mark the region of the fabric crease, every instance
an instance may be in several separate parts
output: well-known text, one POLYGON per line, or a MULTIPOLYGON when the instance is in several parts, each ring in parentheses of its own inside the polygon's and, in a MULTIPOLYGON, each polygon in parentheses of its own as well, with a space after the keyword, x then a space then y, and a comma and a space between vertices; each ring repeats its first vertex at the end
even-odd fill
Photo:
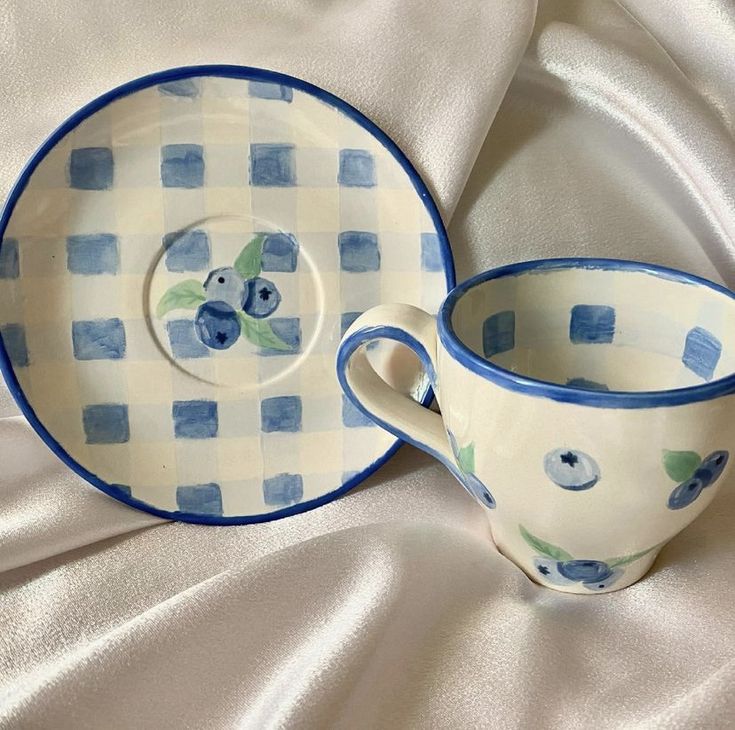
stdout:
MULTIPOLYGON (((548 728, 568 729, 729 728, 735 715, 734 484, 726 484, 707 512, 663 549, 649 576, 625 591, 595 596, 562 595, 536 586, 493 548, 485 515, 440 464, 408 446, 354 491, 320 509, 275 522, 227 528, 168 523, 113 501, 64 467, 32 431, 4 387, 0 390, 0 728, 68 728, 548 728)), ((666 264, 735 286, 735 10, 730 0, 568 0, 491 0, 481 3, 429 3, 410 0, 299 2, 292 0, 149 3, 133 0, 93 6, 80 0, 53 0, 40 4, 9 0, 0 7, 4 80, 0 110, 0 196, 6 196, 23 163, 43 139, 75 109, 117 84, 162 68, 201 63, 251 64, 294 74, 338 94, 373 119, 403 148, 433 191, 449 230, 459 280, 488 267, 525 259, 573 255, 629 258, 666 264)))

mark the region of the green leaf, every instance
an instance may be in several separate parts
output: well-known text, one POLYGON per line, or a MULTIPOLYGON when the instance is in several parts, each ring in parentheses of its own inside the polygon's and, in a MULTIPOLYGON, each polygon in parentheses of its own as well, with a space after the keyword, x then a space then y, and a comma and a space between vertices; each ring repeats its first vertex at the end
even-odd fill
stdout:
POLYGON ((245 280, 257 277, 261 271, 261 262, 263 246, 266 237, 265 234, 259 234, 246 245, 238 256, 233 265, 233 267, 245 280))
POLYGON ((474 473, 475 467, 474 442, 458 449, 457 457, 457 461, 460 468, 465 474, 474 473))
POLYGON ((607 559, 606 562, 610 568, 613 568, 629 564, 641 558, 652 551, 660 547, 661 543, 643 551, 626 556, 607 559))
POLYGON ((536 537, 529 532, 520 524, 519 529, 522 536, 528 545, 541 554, 558 561, 567 561, 573 559, 571 554, 560 548, 544 541, 536 537))
POLYGON ((179 282, 168 289, 161 298, 156 309, 156 315, 159 319, 169 312, 176 309, 196 309, 202 302, 206 301, 206 297, 202 283, 193 279, 179 282))
POLYGON ((702 460, 700 456, 696 453, 691 451, 672 451, 664 450, 663 455, 663 461, 664 467, 668 475, 673 481, 681 483, 689 479, 700 465, 702 460))
POLYGON ((273 331, 269 323, 262 319, 256 319, 249 316, 243 312, 238 312, 241 328, 242 335, 252 343, 260 347, 285 351, 292 351, 293 347, 281 340, 273 331))

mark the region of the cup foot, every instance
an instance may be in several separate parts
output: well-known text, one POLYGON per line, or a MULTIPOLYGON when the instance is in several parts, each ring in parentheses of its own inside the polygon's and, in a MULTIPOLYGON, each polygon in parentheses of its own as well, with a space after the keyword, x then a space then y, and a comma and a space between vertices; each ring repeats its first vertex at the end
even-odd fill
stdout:
POLYGON ((500 552, 520 568, 537 584, 561 592, 584 595, 613 592, 629 586, 644 577, 655 561, 663 545, 659 544, 648 550, 633 552, 613 558, 596 559, 585 556, 577 557, 522 530, 523 540, 520 545, 513 541, 506 542, 491 523, 493 538, 500 552))
MULTIPOLYGON (((642 579, 648 573, 658 554, 658 550, 640 559, 634 564, 620 567, 598 568, 596 576, 585 575, 589 580, 573 580, 568 576, 579 577, 574 572, 565 567, 565 563, 561 561, 538 559, 534 560, 533 564, 519 566, 535 583, 560 592, 584 595, 600 593, 609 593, 623 589, 642 579)), ((594 561, 574 561, 580 563, 584 562, 591 565, 594 561)))

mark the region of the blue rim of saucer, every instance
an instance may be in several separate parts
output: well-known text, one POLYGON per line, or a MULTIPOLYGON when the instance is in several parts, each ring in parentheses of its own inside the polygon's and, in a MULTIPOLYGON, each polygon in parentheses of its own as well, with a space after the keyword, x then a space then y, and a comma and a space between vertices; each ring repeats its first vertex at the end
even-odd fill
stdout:
POLYGON ((735 293, 727 288, 701 277, 668 267, 630 260, 598 258, 549 258, 529 261, 503 266, 474 276, 453 289, 442 304, 438 316, 439 339, 452 357, 476 374, 506 389, 529 395, 548 398, 560 402, 594 407, 626 409, 668 407, 689 404, 735 393, 735 373, 704 384, 674 389, 650 391, 609 391, 591 390, 548 382, 510 371, 481 357, 461 341, 453 327, 452 316, 456 304, 465 293, 476 286, 494 279, 531 273, 569 269, 639 272, 685 285, 704 287, 735 301, 735 293))
MULTIPOLYGON (((456 285, 454 263, 447 233, 438 209, 428 188, 413 165, 393 140, 384 131, 357 109, 337 96, 311 83, 284 73, 249 66, 207 64, 174 68, 152 73, 127 82, 103 94, 77 110, 52 132, 27 161, 11 190, 0 214, 0 246, 14 208, 35 169, 60 140, 87 118, 116 100, 148 87, 195 76, 214 76, 287 85, 311 95, 323 102, 338 109, 377 139, 405 171, 429 214, 439 241, 439 251, 448 292, 456 285)), ((380 458, 346 481, 337 489, 314 499, 264 514, 227 517, 161 510, 128 495, 126 491, 101 479, 74 460, 50 433, 36 415, 16 377, 3 341, 0 336, 0 371, 18 407, 42 440, 61 461, 93 486, 120 502, 162 518, 199 524, 222 525, 250 524, 270 521, 309 511, 332 501, 354 488, 388 461, 404 443, 397 438, 380 458)), ((433 390, 429 386, 420 404, 428 406, 433 399, 433 390)))

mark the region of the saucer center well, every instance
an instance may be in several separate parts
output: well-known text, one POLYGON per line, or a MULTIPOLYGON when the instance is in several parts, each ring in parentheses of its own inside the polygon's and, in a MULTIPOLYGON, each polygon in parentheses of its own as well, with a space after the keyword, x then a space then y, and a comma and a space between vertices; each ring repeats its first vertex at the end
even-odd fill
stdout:
POLYGON ((220 215, 195 221, 184 228, 167 233, 146 278, 145 307, 148 328, 159 349, 174 367, 196 380, 216 386, 241 390, 258 389, 292 374, 316 346, 324 318, 324 286, 314 259, 294 234, 255 217, 220 215))

